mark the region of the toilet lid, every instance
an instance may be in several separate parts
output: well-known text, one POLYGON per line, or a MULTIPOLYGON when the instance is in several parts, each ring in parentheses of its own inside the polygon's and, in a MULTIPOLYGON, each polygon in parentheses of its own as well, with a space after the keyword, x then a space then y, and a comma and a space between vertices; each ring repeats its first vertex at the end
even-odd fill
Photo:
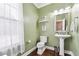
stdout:
POLYGON ((44 42, 39 42, 38 44, 44 45, 44 42))

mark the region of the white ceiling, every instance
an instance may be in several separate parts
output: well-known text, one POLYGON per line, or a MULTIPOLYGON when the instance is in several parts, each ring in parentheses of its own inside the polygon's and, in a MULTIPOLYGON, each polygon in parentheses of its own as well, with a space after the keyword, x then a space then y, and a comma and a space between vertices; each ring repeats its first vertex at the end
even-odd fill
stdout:
POLYGON ((51 3, 32 3, 38 8, 39 8, 49 5, 51 3))

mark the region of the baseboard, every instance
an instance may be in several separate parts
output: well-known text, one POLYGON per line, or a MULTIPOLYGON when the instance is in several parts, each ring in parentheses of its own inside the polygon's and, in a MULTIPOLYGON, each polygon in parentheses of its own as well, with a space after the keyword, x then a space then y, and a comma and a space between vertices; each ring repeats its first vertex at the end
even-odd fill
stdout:
POLYGON ((27 56, 28 55, 36 49, 36 46, 34 47, 22 55, 23 56, 27 56))
POLYGON ((47 49, 54 50, 54 47, 46 46, 47 49))
MULTIPOLYGON (((63 52, 72 56, 74 56, 74 53, 72 51, 66 50, 63 52)), ((47 49, 54 50, 54 47, 46 46, 47 49)))
MULTIPOLYGON (((22 55, 23 56, 27 56, 28 55, 36 49, 36 46, 34 47, 22 55)), ((66 49, 64 53, 68 54, 72 56, 74 56, 74 53, 71 51, 67 50, 66 49)), ((54 47, 46 46, 47 49, 54 50, 54 47)))

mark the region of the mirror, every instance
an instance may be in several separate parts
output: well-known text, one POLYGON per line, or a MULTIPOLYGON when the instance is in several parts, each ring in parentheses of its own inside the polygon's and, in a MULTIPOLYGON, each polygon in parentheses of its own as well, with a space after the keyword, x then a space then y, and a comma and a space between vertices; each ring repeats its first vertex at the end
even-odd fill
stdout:
POLYGON ((61 20, 56 20, 56 31, 65 31, 65 19, 61 20))
POLYGON ((65 23, 65 15, 61 14, 60 15, 56 15, 56 20, 55 24, 56 22, 55 28, 56 26, 56 32, 64 32, 65 30, 65 26, 66 28, 65 23))
POLYGON ((55 16, 55 32, 62 32, 69 33, 70 29, 69 30, 70 27, 70 22, 71 22, 70 18, 71 20, 70 15, 71 17, 70 13, 63 13, 65 14, 60 14, 55 16), (59 29, 57 29, 58 27, 62 27, 59 29), (59 26, 59 25, 60 25, 61 26, 59 26))
POLYGON ((55 25, 54 23, 55 28, 55 32, 64 32, 69 33, 70 29, 69 30, 71 21, 70 18, 71 20, 71 7, 69 5, 68 7, 57 10, 55 10, 53 14, 55 17, 55 25))

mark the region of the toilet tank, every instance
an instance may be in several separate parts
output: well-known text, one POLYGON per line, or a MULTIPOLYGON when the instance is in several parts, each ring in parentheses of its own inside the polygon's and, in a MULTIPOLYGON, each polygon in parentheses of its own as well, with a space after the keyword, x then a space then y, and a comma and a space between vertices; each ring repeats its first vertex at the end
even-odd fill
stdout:
POLYGON ((40 36, 40 41, 43 42, 47 42, 47 36, 40 36))

